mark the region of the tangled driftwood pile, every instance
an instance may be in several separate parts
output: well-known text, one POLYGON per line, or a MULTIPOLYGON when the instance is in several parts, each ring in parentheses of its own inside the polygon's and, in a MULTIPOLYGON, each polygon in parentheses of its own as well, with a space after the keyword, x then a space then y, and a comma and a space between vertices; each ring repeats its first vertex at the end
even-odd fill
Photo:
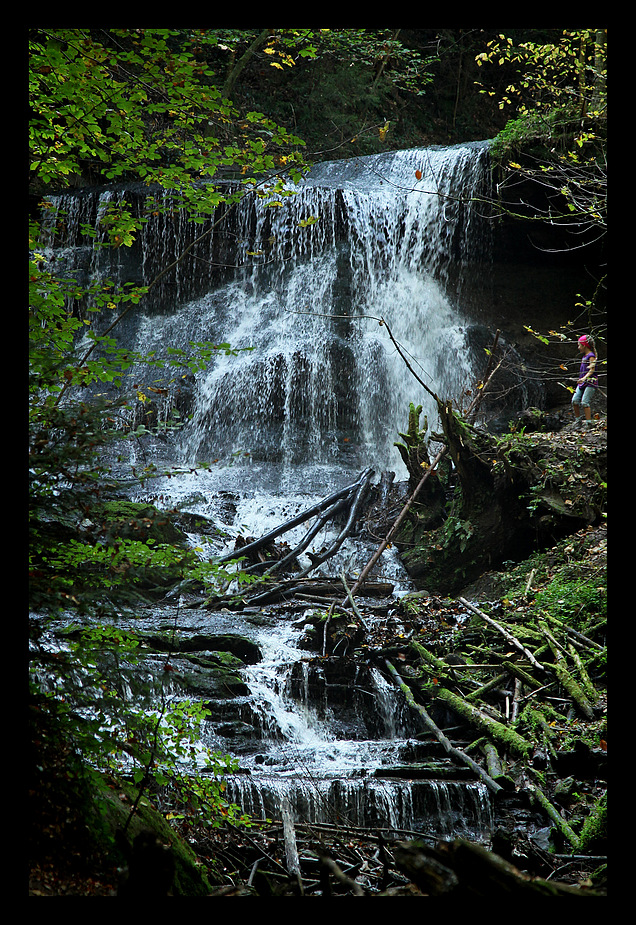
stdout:
MULTIPOLYGON (((246 831, 228 829, 203 839, 224 882, 215 887, 215 895, 343 896, 348 895, 496 895, 525 892, 541 895, 604 895, 587 877, 606 863, 606 619, 598 613, 574 626, 534 604, 537 583, 545 579, 530 572, 520 599, 477 604, 467 598, 443 599, 420 592, 397 603, 381 596, 391 592, 379 582, 370 582, 359 596, 352 593, 355 582, 343 575, 329 579, 294 579, 276 584, 278 607, 289 609, 315 603, 313 645, 316 659, 359 659, 379 667, 403 694, 414 713, 422 719, 422 735, 436 739, 452 762, 488 785, 498 820, 511 819, 508 843, 501 832, 494 852, 460 839, 436 844, 416 833, 360 829, 352 826, 304 823, 283 812, 282 818, 246 831), (520 806, 550 833, 551 845, 542 847, 515 831, 514 808, 520 806)), ((606 530, 584 531, 570 542, 592 551, 579 567, 594 577, 602 567, 606 530)))

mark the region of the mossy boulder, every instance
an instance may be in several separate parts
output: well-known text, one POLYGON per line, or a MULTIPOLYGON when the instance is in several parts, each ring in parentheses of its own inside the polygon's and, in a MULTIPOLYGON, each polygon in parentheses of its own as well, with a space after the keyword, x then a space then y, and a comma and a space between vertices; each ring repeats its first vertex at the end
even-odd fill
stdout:
MULTIPOLYGON (((161 844, 169 848, 174 862, 174 880, 169 895, 178 896, 207 896, 211 890, 206 874, 189 846, 169 824, 147 797, 143 794, 124 837, 131 846, 136 837, 149 832, 161 844)), ((96 777, 95 801, 103 821, 103 828, 107 843, 118 867, 125 868, 128 860, 121 846, 123 830, 137 795, 136 787, 126 782, 119 782, 116 788, 111 787, 104 778, 96 777)))
POLYGON ((197 652, 210 651, 218 653, 230 653, 246 664, 257 664, 262 658, 262 652, 257 643, 242 634, 198 634, 178 641, 178 648, 180 652, 197 652))
POLYGON ((182 658, 172 659, 170 664, 171 670, 170 674, 172 682, 178 684, 184 688, 188 694, 204 698, 230 698, 240 696, 246 696, 250 689, 237 671, 220 666, 212 661, 198 656, 194 658, 182 658))
POLYGON ((144 645, 157 651, 172 653, 170 660, 170 675, 172 681, 181 685, 190 693, 206 698, 228 698, 247 695, 249 689, 239 671, 247 664, 255 664, 262 659, 261 647, 247 637, 237 634, 198 634, 176 640, 170 634, 165 637, 158 634, 144 637, 144 645))
POLYGON ((245 664, 256 664, 261 660, 262 654, 260 646, 248 637, 240 634, 195 634, 174 640, 170 631, 165 637, 161 635, 147 635, 142 638, 146 645, 160 651, 172 651, 180 653, 193 653, 214 652, 218 658, 223 658, 226 666, 230 664, 226 654, 231 655, 245 664), (225 653, 225 656, 219 654, 225 653))
POLYGON ((33 703, 29 711, 29 747, 27 757, 27 853, 32 878, 44 889, 31 895, 60 895, 59 884, 73 878, 69 895, 116 895, 119 882, 130 858, 125 844, 131 845, 135 837, 146 832, 170 850, 174 875, 173 882, 165 887, 172 895, 203 896, 209 893, 208 879, 191 849, 144 795, 123 837, 126 824, 138 792, 131 783, 120 779, 115 780, 91 768, 78 753, 75 742, 65 736, 55 715, 33 703), (41 880, 38 874, 39 867, 54 874, 41 880))

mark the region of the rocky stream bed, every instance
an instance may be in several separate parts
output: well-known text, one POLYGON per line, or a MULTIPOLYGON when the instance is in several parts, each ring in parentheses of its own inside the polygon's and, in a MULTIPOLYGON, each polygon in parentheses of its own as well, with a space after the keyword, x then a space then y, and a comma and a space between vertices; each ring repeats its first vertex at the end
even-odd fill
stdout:
MULTIPOLYGON (((420 589, 396 597, 390 580, 373 578, 353 595, 354 579, 344 574, 299 579, 297 570, 280 576, 270 601, 207 599, 194 588, 183 589, 178 601, 179 641, 169 631, 177 604, 167 596, 135 611, 143 672, 152 671, 175 691, 201 699, 209 709, 209 743, 232 751, 240 766, 228 782, 228 794, 245 799, 246 783, 271 769, 277 803, 262 803, 248 827, 231 823, 214 829, 201 822, 195 810, 169 815, 170 795, 150 786, 137 806, 135 789, 124 781, 106 783, 100 796, 114 834, 136 804, 132 846, 115 866, 110 853, 86 848, 87 826, 75 805, 67 755, 46 755, 32 789, 36 851, 30 874, 29 895, 374 896, 475 896, 500 898, 505 894, 606 896, 607 864, 606 521, 603 517, 516 563, 506 562, 452 596, 420 589), (254 686, 263 667, 263 645, 284 627, 285 697, 317 722, 330 724, 330 744, 364 740, 364 758, 346 770, 368 796, 377 784, 434 787, 438 797, 460 787, 486 806, 487 823, 477 832, 471 812, 450 802, 434 823, 408 803, 409 815, 350 818, 350 803, 337 806, 330 789, 330 813, 302 812, 279 782, 290 775, 319 790, 298 743, 286 751, 269 705, 254 707, 264 689, 254 686), (390 714, 380 714, 379 689, 390 714)), ((576 454, 584 441, 606 445, 605 421, 584 437, 565 428, 559 440, 576 454)))

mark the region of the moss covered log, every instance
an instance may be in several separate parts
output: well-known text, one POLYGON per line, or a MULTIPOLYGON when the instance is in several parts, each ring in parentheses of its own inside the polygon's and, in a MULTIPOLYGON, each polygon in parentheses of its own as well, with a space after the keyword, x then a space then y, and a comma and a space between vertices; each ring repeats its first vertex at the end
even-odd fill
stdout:
POLYGON ((404 682, 392 664, 387 660, 386 665, 395 683, 404 694, 408 703, 422 718, 426 725, 430 729, 449 755, 468 767, 481 779, 482 779, 493 793, 498 793, 502 788, 486 771, 464 752, 454 746, 436 725, 424 707, 416 701, 411 690, 404 682))
POLYGON ((532 748, 532 743, 525 739, 511 728, 487 716, 460 696, 445 688, 441 687, 436 692, 435 699, 445 703, 459 716, 478 729, 498 742, 513 753, 523 757, 527 756, 532 748))

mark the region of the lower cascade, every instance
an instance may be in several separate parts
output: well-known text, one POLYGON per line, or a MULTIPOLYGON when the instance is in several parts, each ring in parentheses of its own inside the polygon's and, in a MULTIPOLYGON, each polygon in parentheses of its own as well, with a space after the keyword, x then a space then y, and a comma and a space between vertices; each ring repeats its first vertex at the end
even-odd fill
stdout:
POLYGON ((307 823, 323 823, 337 825, 416 833, 431 837, 467 837, 480 840, 489 837, 492 829, 492 813, 484 785, 478 783, 389 781, 371 778, 362 780, 342 777, 304 780, 282 778, 278 775, 264 776, 255 779, 232 778, 228 786, 228 797, 255 819, 281 819, 283 803, 287 803, 296 821, 307 823))
POLYGON ((494 819, 487 786, 448 761, 440 744, 423 734, 423 726, 410 712, 400 691, 391 686, 378 670, 343 657, 318 658, 294 645, 301 627, 285 624, 276 631, 269 629, 258 635, 264 658, 243 671, 250 691, 246 697, 210 703, 210 746, 228 750, 239 758, 241 771, 227 778, 227 798, 255 819, 280 819, 285 806, 297 824, 325 824, 417 833, 433 838, 462 835, 479 841, 490 838, 494 819))

